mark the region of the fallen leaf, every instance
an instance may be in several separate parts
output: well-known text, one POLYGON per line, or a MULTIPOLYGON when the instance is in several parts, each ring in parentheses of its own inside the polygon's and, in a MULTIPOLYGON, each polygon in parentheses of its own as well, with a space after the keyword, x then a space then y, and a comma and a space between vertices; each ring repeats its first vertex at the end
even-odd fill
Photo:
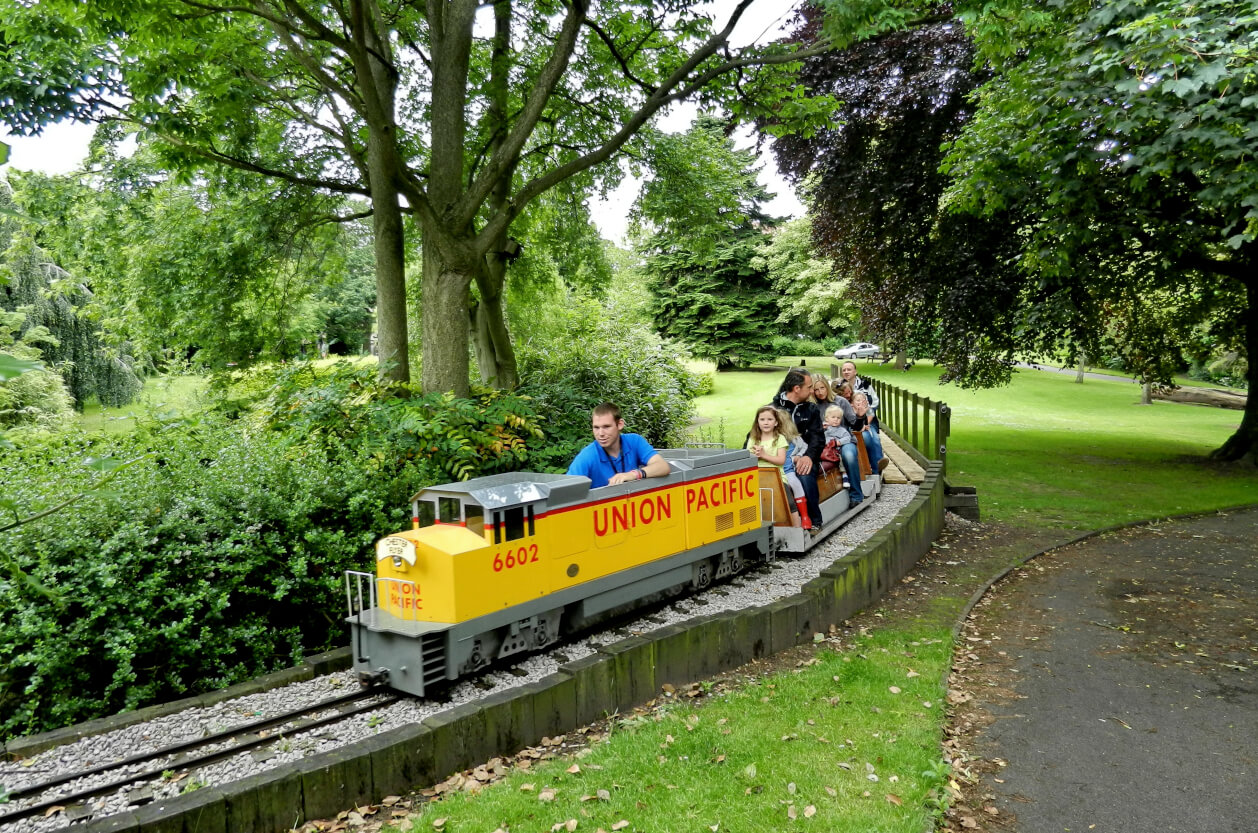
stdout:
POLYGON ((534 783, 525 783, 520 786, 518 790, 525 792, 530 792, 534 791, 535 787, 534 783))
POLYGON ((65 807, 61 805, 55 805, 48 808, 43 815, 45 819, 59 812, 63 812, 65 809, 65 807))
POLYGON ((894 794, 889 793, 885 795, 885 800, 897 806, 902 806, 903 802, 898 796, 894 794))
POLYGON ((961 823, 963 827, 971 829, 975 829, 979 827, 977 822, 974 818, 966 816, 962 818, 961 823))
POLYGON ((905 677, 912 678, 920 676, 919 673, 910 668, 907 673, 905 677))
POLYGON ((556 796, 556 789, 548 788, 541 791, 538 796, 539 801, 546 802, 554 801, 556 796))
POLYGON ((889 686, 889 692, 893 694, 897 694, 901 693, 901 689, 897 686, 889 686))
POLYGON ((824 789, 827 794, 832 797, 837 797, 837 790, 831 787, 827 786, 824 789))
POLYGON ((757 768, 754 762, 746 766, 743 771, 744 776, 750 779, 754 779, 757 775, 757 768))
POLYGON ((803 814, 805 818, 810 818, 814 816, 817 811, 815 805, 808 805, 805 809, 803 814))
POLYGON ((1000 811, 994 806, 987 805, 983 807, 984 812, 994 816, 999 814, 1000 811))
POLYGON ((794 782, 790 782, 787 786, 787 790, 790 795, 795 795, 797 791, 797 786, 794 782))
POLYGON ((395 825, 401 833, 410 833, 414 828, 413 822, 408 818, 404 818, 399 821, 395 825))
POLYGON ((444 817, 436 819, 432 822, 432 827, 439 830, 444 827, 447 821, 447 817, 444 817))
POLYGON ((845 769, 850 771, 852 767, 849 763, 845 762, 839 762, 837 765, 841 768, 845 769))
POLYGON ((391 795, 385 797, 381 800, 381 804, 385 806, 392 806, 398 803, 402 800, 400 796, 391 795))
POLYGON ((611 829, 613 832, 621 830, 629 826, 630 823, 626 820, 622 819, 612 825, 611 829))
POLYGON ((579 764, 574 764, 565 771, 569 774, 579 774, 581 770, 579 764))
POLYGON ((789 805, 787 812, 788 818, 793 821, 797 818, 797 812, 794 805, 789 805))

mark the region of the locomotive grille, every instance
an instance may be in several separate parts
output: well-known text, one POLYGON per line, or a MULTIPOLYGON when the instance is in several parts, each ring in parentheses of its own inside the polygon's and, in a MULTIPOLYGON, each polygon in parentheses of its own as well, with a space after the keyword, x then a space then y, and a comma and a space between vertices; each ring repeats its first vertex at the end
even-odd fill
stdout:
POLYGON ((447 680, 444 644, 445 640, 445 633, 428 633, 421 636, 421 654, 422 676, 425 689, 447 680))
POLYGON ((739 510, 739 524, 744 525, 756 522, 758 515, 756 506, 748 506, 739 510))
POLYGON ((720 514, 716 517, 715 526, 715 530, 719 532, 732 529, 734 525, 733 515, 732 511, 720 514))

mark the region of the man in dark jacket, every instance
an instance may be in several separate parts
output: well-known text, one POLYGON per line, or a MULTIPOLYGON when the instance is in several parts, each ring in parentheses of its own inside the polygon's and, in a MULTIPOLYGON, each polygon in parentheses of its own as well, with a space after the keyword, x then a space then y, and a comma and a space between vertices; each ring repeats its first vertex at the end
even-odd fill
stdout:
POLYGON ((771 404, 790 414, 801 437, 807 445, 807 453, 795 459, 795 472, 803 488, 813 533, 817 533, 823 524, 819 504, 819 493, 816 478, 820 470, 820 457, 825 444, 823 420, 815 404, 809 401, 811 390, 811 377, 796 370, 790 370, 784 379, 778 393, 771 404))

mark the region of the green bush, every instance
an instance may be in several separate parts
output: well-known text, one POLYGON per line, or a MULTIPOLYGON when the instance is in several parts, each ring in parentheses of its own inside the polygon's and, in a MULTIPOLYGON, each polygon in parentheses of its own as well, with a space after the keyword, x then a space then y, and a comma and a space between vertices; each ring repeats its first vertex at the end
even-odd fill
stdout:
POLYGON ((567 306, 568 326, 553 338, 524 341, 517 354, 522 382, 520 392, 529 396, 537 414, 542 417, 547 443, 530 457, 539 471, 563 471, 580 449, 591 441, 590 412, 601 401, 612 401, 620 407, 629 431, 641 434, 657 448, 681 444, 693 416, 692 400, 702 383, 682 365, 684 349, 657 336, 646 324, 630 321, 610 322, 597 301, 575 300, 567 306))
POLYGON ((483 390, 470 400, 416 395, 407 388, 379 383, 373 370, 345 366, 317 373, 300 366, 281 370, 262 407, 247 420, 231 421, 218 412, 166 424, 150 423, 131 436, 91 439, 74 434, 34 441, 0 456, 4 498, 26 516, 54 506, 92 484, 80 461, 86 455, 141 459, 118 476, 116 495, 83 499, 55 515, 0 533, 0 560, 11 572, 0 581, 0 736, 45 730, 93 717, 225 686, 292 663, 305 654, 344 643, 342 571, 370 567, 373 541, 409 524, 409 496, 430 484, 531 465, 529 445, 543 442, 527 399, 483 390))

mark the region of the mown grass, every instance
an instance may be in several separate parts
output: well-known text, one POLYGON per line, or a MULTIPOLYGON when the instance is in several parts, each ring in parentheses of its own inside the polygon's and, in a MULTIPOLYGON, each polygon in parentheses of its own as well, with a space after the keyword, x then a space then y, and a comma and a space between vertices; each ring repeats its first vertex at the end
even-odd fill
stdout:
POLYGON ((147 378, 138 399, 133 403, 117 408, 105 407, 93 398, 86 404, 78 420, 81 427, 89 433, 125 433, 133 428, 137 417, 145 414, 184 413, 195 409, 200 403, 208 384, 208 377, 196 375, 171 375, 147 378))
POLYGON ((676 701, 656 710, 613 720, 610 739, 589 748, 582 756, 511 773, 505 780, 474 795, 459 794, 431 804, 410 820, 412 830, 549 832, 575 820, 577 830, 611 830, 623 820, 628 831, 749 831, 812 830, 859 833, 870 831, 921 833, 938 807, 946 770, 932 763, 939 759, 943 672, 950 659, 950 632, 939 627, 864 633, 842 649, 819 648, 814 659, 795 671, 766 677, 698 706, 676 701))
MULTIPOLYGON (((1240 425, 1240 411, 1160 401, 1139 406, 1140 390, 1134 383, 1091 379, 1077 385, 1073 375, 1021 370, 1008 387, 975 391, 938 383, 938 371, 930 363, 918 363, 908 373, 874 362, 860 362, 860 372, 948 404, 952 410, 948 471, 951 481, 977 486, 983 518, 1040 528, 1091 529, 1160 515, 1204 511, 1258 500, 1258 472, 1251 467, 1216 465, 1206 458, 1240 425)), ((781 373, 740 372, 718 374, 714 394, 696 401, 700 416, 736 427, 737 439, 743 436, 758 405, 766 403, 776 390, 781 373)), ((808 360, 808 365, 828 368, 821 357, 808 360)))

